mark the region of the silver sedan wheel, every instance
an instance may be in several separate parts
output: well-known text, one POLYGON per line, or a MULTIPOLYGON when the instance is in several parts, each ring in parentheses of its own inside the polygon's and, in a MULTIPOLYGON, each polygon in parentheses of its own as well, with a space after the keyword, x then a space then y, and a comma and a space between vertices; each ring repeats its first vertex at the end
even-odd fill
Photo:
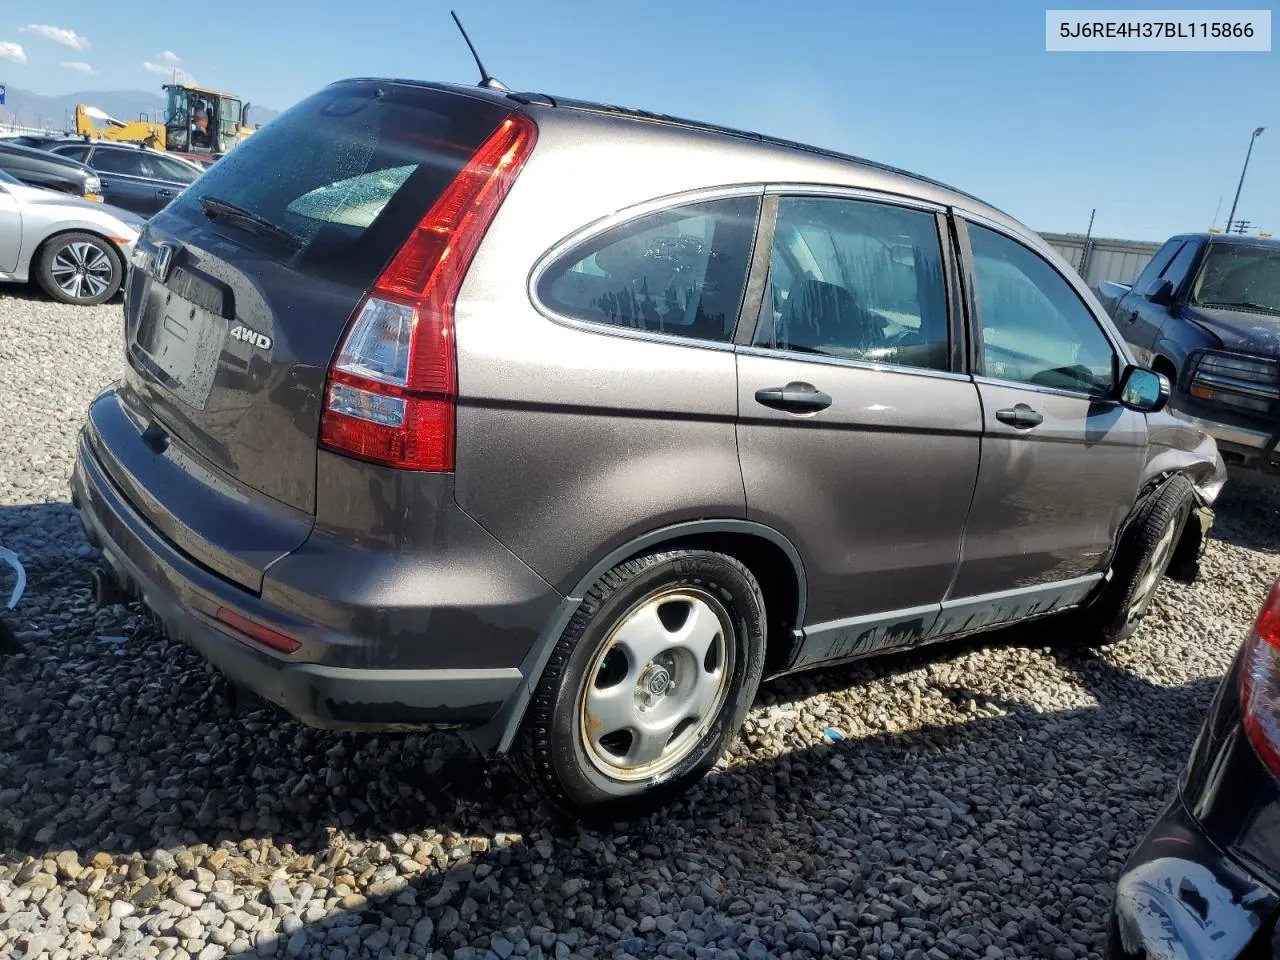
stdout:
POLYGON ((713 723, 728 696, 735 652, 733 623, 723 604, 709 593, 694 587, 672 587, 646 598, 625 615, 600 645, 579 695, 579 741, 586 755, 599 771, 616 780, 635 781, 663 774, 688 757, 713 723))
POLYGON ((1178 530, 1180 515, 1175 512, 1168 522, 1142 570, 1127 613, 1127 619, 1132 620, 1141 614, 1146 604, 1154 594, 1173 551, 1178 530))
POLYGON ((74 241, 64 245, 53 257, 50 269, 54 283, 70 297, 77 299, 89 299, 101 295, 111 284, 115 267, 111 257, 96 245, 83 241, 74 241))

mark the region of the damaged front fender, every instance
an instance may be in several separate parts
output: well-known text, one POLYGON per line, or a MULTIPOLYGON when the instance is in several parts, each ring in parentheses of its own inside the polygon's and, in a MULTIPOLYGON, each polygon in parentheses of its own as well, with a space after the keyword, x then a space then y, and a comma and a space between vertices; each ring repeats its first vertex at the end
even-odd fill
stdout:
POLYGON ((1146 487, 1153 479, 1179 472, 1189 478, 1204 506, 1212 506, 1227 481, 1227 467, 1214 439, 1198 427, 1165 411, 1148 415, 1148 455, 1142 476, 1142 486, 1146 487))

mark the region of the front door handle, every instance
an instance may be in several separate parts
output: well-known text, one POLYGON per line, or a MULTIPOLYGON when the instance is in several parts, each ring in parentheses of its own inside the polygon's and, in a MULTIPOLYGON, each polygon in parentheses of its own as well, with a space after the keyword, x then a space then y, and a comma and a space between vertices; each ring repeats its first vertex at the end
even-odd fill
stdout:
POLYGON ((783 387, 765 388, 756 391, 755 398, 758 403, 773 408, 795 413, 817 412, 832 405, 832 397, 806 382, 792 382, 783 387))
POLYGON ((1043 416, 1026 404, 1020 403, 1011 408, 998 410, 995 415, 998 420, 1019 429, 1029 429, 1038 425, 1043 422, 1043 416))

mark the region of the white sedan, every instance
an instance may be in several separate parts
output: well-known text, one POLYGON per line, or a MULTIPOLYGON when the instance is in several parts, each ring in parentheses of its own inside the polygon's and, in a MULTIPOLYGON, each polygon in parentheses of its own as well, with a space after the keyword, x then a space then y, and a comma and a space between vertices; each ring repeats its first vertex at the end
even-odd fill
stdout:
POLYGON ((90 305, 104 303, 120 289, 134 244, 145 221, 131 212, 65 194, 26 185, 0 170, 0 281, 25 282, 34 278, 51 297, 69 304, 90 305))

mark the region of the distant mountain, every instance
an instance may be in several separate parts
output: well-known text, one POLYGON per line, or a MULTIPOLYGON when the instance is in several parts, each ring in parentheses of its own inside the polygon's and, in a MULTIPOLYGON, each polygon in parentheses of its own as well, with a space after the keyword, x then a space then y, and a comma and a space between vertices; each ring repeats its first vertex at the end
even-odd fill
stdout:
MULTIPOLYGON (((60 130, 69 130, 74 124, 74 108, 78 103, 96 107, 112 116, 124 120, 134 120, 145 114, 150 121, 163 121, 167 101, 162 93, 136 90, 116 91, 83 91, 55 97, 47 96, 9 86, 7 90, 5 106, 0 106, 0 126, 12 123, 22 126, 37 126, 60 130)), ((279 111, 253 105, 248 118, 251 124, 262 124, 278 115, 279 111)))

